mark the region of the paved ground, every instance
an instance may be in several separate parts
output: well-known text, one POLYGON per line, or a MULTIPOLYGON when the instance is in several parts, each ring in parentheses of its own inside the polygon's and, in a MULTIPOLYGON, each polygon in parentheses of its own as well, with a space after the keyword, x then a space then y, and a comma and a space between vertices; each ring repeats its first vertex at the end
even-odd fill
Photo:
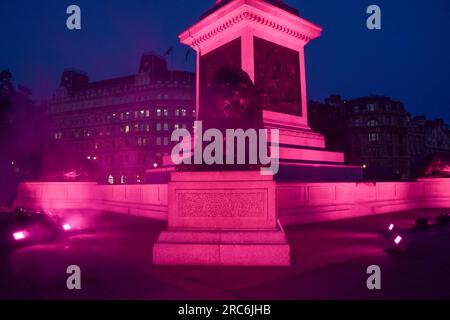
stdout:
POLYGON ((418 217, 429 217, 432 222, 441 210, 420 210, 392 214, 293 227, 289 227, 286 231, 293 249, 293 265, 289 268, 233 268, 211 267, 157 267, 151 265, 151 248, 160 231, 165 227, 165 223, 141 218, 102 213, 98 214, 81 212, 74 215, 77 224, 83 227, 83 231, 56 243, 21 248, 9 253, 2 253, 0 257, 0 298, 20 298, 43 299, 55 298, 72 299, 355 299, 450 298, 450 226, 431 228, 427 231, 409 230, 418 217), (380 234, 391 221, 404 230, 404 253, 388 254, 384 251, 391 243, 380 234), (373 264, 381 266, 382 275, 382 291, 369 291, 366 287, 366 268, 373 264), (72 264, 80 265, 82 272, 82 290, 66 290, 66 267, 72 264))

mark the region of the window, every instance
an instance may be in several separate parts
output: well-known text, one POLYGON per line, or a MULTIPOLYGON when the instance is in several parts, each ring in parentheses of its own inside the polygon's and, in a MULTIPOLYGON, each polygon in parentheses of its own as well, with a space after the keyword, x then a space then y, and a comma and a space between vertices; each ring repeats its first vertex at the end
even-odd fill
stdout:
POLYGON ((164 131, 168 131, 168 123, 164 123, 164 131))
POLYGON ((378 140, 378 134, 376 133, 369 133, 369 142, 377 142, 378 140))
POLYGON ((179 129, 180 127, 181 126, 177 123, 175 124, 174 125, 174 129, 179 129))
POLYGON ((180 109, 176 109, 175 112, 175 116, 177 116, 177 118, 180 114, 180 109))
POLYGON ((187 110, 186 109, 182 109, 181 112, 181 113, 184 118, 187 114, 187 110))
POLYGON ((161 109, 157 109, 157 110, 156 114, 157 112, 157 117, 160 117, 161 115, 161 109))
POLYGON ((359 106, 354 106, 352 109, 354 113, 358 113, 359 111, 359 106))
POLYGON ((157 131, 161 131, 161 123, 157 123, 156 125, 156 129, 157 131))
POLYGON ((164 109, 163 112, 164 116, 168 116, 168 109, 164 109))
POLYGON ((168 137, 164 137, 164 145, 168 145, 168 137))
POLYGON ((129 133, 130 132, 130 128, 129 125, 126 125, 124 129, 125 134, 126 133, 129 133))
POLYGON ((146 117, 150 117, 150 110, 147 109, 146 112, 146 117))
POLYGON ((375 111, 376 111, 376 105, 374 104, 369 104, 367 105, 368 111, 372 112, 375 111))
POLYGON ((372 127, 378 126, 378 121, 374 119, 371 120, 370 119, 367 123, 367 126, 372 127))
POLYGON ((161 137, 157 137, 156 139, 156 143, 158 146, 161 145, 161 137))

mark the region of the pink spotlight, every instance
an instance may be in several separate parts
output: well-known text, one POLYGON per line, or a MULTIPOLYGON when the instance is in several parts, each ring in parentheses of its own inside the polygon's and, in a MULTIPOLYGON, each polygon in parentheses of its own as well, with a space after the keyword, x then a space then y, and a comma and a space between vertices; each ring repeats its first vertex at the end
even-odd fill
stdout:
POLYGON ((394 240, 394 241, 397 245, 402 241, 402 237, 401 236, 397 236, 394 240))
POLYGON ((394 228, 394 224, 390 224, 388 229, 390 230, 388 231, 392 231, 394 228))
POLYGON ((62 227, 64 231, 68 231, 72 229, 71 225, 69 224, 64 224, 62 227))
POLYGON ((26 232, 24 231, 21 231, 13 233, 13 238, 17 241, 18 241, 22 240, 26 238, 26 232))

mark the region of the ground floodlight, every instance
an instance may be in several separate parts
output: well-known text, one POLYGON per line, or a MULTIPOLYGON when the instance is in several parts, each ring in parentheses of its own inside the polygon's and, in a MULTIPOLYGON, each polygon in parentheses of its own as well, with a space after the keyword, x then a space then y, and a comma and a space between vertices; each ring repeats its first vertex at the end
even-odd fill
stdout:
POLYGON ((19 231, 14 233, 13 234, 13 238, 17 241, 19 241, 24 239, 28 236, 27 235, 25 231, 19 231))
POLYGON ((395 244, 398 245, 399 245, 403 238, 399 235, 394 239, 395 244))

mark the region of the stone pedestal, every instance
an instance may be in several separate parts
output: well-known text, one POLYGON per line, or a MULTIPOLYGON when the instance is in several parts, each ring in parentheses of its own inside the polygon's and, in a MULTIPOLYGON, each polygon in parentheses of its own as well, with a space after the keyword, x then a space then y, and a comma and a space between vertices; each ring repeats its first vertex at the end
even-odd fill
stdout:
MULTIPOLYGON (((241 69, 247 73, 257 89, 259 106, 263 111, 263 125, 269 131, 276 129, 279 133, 279 157, 271 161, 279 161, 280 172, 275 178, 278 181, 362 181, 362 167, 345 165, 344 153, 327 151, 324 137, 310 128, 308 124, 307 107, 305 47, 310 41, 319 37, 322 31, 320 27, 302 18, 296 10, 277 0, 224 0, 216 3, 214 7, 203 15, 199 21, 179 35, 181 43, 188 45, 197 52, 197 63, 196 110, 197 120, 201 120, 202 111, 209 107, 205 95, 216 71, 224 67, 241 69)), ((161 182, 168 178, 167 171, 148 170, 149 181, 161 182)), ((163 165, 164 170, 173 170, 171 159, 167 158, 163 165)))
POLYGON ((290 248, 284 233, 277 224, 276 201, 276 186, 271 176, 261 176, 259 171, 227 172, 172 172, 168 193, 169 200, 168 229, 161 233, 153 248, 153 263, 163 265, 222 265, 235 266, 239 265, 248 266, 288 266, 290 262, 290 248))

